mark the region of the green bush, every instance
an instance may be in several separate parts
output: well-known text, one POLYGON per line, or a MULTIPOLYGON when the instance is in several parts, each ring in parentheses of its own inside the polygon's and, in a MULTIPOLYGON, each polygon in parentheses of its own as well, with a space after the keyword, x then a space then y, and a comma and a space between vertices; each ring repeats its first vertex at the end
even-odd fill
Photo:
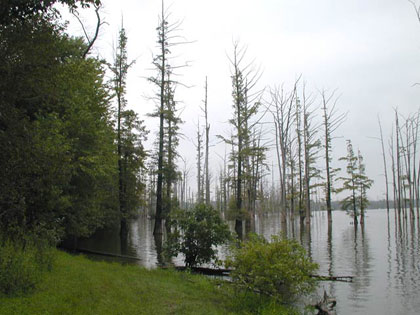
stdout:
POLYGON ((290 240, 277 236, 273 236, 270 243, 261 236, 251 235, 248 241, 243 242, 238 246, 232 248, 232 255, 226 262, 226 266, 233 269, 231 274, 232 280, 236 287, 240 290, 247 290, 273 297, 278 300, 283 301, 291 301, 299 295, 310 293, 315 287, 315 280, 309 276, 318 268, 317 264, 311 262, 307 256, 303 247, 294 240, 290 240))
POLYGON ((230 232, 227 224, 223 222, 218 213, 210 206, 203 204, 199 204, 191 211, 178 211, 171 216, 171 223, 172 231, 169 236, 166 248, 171 257, 181 253, 185 255, 185 262, 186 266, 191 267, 212 261, 217 259, 217 250, 215 247, 227 242, 230 238, 230 232))
POLYGON ((54 256, 53 247, 51 247, 47 241, 32 236, 19 240, 12 240, 8 238, 0 237, 0 292, 9 295, 15 295, 27 293, 36 287, 40 280, 44 271, 51 270, 53 264, 54 256))

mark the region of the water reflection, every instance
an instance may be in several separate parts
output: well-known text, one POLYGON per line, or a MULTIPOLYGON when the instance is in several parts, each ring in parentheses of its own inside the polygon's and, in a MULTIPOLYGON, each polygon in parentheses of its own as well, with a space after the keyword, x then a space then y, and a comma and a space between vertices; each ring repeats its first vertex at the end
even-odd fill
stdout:
MULTIPOLYGON (((255 216, 243 225, 245 232, 254 231, 268 239, 274 234, 283 233, 298 240, 306 249, 311 258, 320 265, 319 274, 325 275, 354 276, 354 283, 322 282, 320 287, 333 294, 337 299, 337 314, 420 314, 420 239, 419 230, 420 224, 418 220, 410 220, 409 216, 399 216, 393 210, 387 215, 386 210, 371 210, 367 212, 364 227, 354 225, 352 220, 346 213, 339 211, 333 212, 333 224, 329 226, 326 212, 315 212, 310 225, 301 225, 299 219, 283 221, 278 213, 269 213, 255 216)), ((78 242, 81 248, 139 257, 141 265, 151 268, 161 263, 161 241, 153 237, 153 222, 145 218, 141 218, 131 224, 126 244, 121 245, 118 231, 103 231, 96 234, 94 238, 78 242)), ((182 256, 173 260, 177 264, 182 264, 182 256)), ((221 248, 222 257, 226 254, 227 248, 221 248)))

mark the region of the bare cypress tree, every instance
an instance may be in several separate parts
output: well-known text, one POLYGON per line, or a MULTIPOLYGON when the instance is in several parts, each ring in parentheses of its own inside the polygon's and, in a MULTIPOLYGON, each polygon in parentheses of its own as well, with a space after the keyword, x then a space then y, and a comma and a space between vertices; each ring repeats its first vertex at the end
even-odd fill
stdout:
POLYGON ((393 192, 394 208, 395 216, 396 218, 400 216, 400 212, 398 209, 398 199, 396 174, 395 159, 394 139, 393 130, 390 138, 389 141, 389 147, 391 159, 392 178, 393 182, 393 192))
POLYGON ((333 169, 331 166, 332 159, 331 155, 333 135, 334 131, 343 123, 346 117, 346 113, 340 114, 337 113, 336 105, 339 98, 335 98, 335 91, 327 96, 324 90, 321 92, 322 104, 323 117, 324 137, 324 142, 323 144, 325 155, 326 180, 325 187, 325 194, 328 220, 329 224, 332 222, 332 209, 331 202, 332 186, 333 178, 336 173, 339 169, 333 169))
POLYGON ((205 91, 204 106, 203 110, 205 119, 205 150, 204 167, 205 177, 204 181, 205 185, 205 201, 208 206, 210 203, 210 187, 209 166, 209 139, 210 125, 208 122, 208 87, 207 78, 206 76, 205 83, 205 91))
POLYGON ((197 158, 196 156, 197 162, 197 196, 196 200, 198 204, 203 202, 203 196, 202 169, 203 149, 203 141, 202 137, 203 135, 200 130, 200 123, 198 119, 197 130, 197 140, 196 138, 197 143, 195 144, 197 152, 197 158))
POLYGON ((319 127, 313 124, 313 112, 310 107, 313 103, 313 97, 311 96, 307 97, 305 90, 305 86, 303 86, 303 98, 302 96, 303 103, 302 107, 303 121, 303 144, 304 166, 304 183, 305 217, 306 224, 310 225, 311 217, 311 180, 320 176, 320 171, 315 166, 316 159, 321 145, 320 140, 316 138, 319 127))
POLYGON ((385 193, 386 197, 386 200, 387 214, 389 214, 389 194, 388 179, 387 166, 385 150, 381 122, 378 115, 378 121, 380 132, 380 137, 381 145, 383 160, 384 169, 385 187, 386 191, 385 193))
POLYGON ((418 220, 420 217, 420 207, 419 203, 420 193, 420 158, 418 162, 417 161, 417 148, 419 131, 420 119, 420 109, 415 116, 413 122, 413 128, 412 132, 413 136, 413 183, 414 197, 416 201, 417 215, 418 220), (419 165, 416 164, 419 163, 419 165))
POLYGON ((396 173, 397 187, 397 206, 399 214, 401 214, 402 206, 401 199, 402 201, 402 192, 401 171, 401 164, 400 159, 401 161, 400 134, 400 130, 399 123, 398 114, 397 110, 395 110, 395 114, 396 146, 396 167, 397 175, 396 173))
POLYGON ((275 138, 276 151, 278 163, 280 186, 280 199, 282 215, 282 221, 286 222, 287 196, 287 167, 289 163, 288 159, 290 144, 292 140, 291 134, 292 130, 292 125, 294 121, 293 111, 294 107, 293 104, 296 98, 296 88, 299 78, 295 83, 292 92, 286 94, 283 89, 275 88, 270 91, 271 96, 270 107, 274 122, 276 139, 275 138))
POLYGON ((297 148, 298 170, 298 182, 299 186, 298 197, 298 207, 300 219, 300 222, 302 225, 305 217, 303 202, 304 198, 303 197, 303 164, 304 166, 303 159, 302 126, 302 119, 300 99, 297 96, 296 100, 295 115, 296 132, 297 148))

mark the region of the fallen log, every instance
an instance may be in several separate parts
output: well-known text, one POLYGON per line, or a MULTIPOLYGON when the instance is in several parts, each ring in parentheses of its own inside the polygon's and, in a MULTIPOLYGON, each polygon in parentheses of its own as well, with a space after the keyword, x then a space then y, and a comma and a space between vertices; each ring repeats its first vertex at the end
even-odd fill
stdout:
POLYGON ((349 282, 353 282, 353 276, 334 276, 316 275, 310 275, 310 277, 318 279, 320 281, 332 281, 349 282))
POLYGON ((174 268, 179 271, 191 270, 192 272, 206 275, 225 276, 229 276, 231 271, 233 270, 229 269, 217 268, 195 267, 188 267, 190 268, 183 266, 175 266, 174 268))
MULTIPOLYGON (((183 271, 188 270, 192 271, 192 272, 206 275, 227 276, 231 275, 229 274, 234 270, 230 269, 216 268, 196 267, 176 266, 174 268, 179 271, 183 271)), ((352 282, 353 280, 353 276, 334 276, 314 275, 310 275, 310 277, 318 279, 320 281, 331 281, 352 282)))

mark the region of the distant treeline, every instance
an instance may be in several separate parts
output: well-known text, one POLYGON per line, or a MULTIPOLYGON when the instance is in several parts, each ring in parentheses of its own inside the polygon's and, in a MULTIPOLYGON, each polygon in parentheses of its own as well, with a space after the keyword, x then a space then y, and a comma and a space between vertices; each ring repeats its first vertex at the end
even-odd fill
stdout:
MULTIPOLYGON (((374 200, 376 201, 370 200, 367 206, 367 209, 386 209, 386 200, 384 199, 382 200, 374 200)), ((332 206, 334 210, 338 210, 342 209, 341 204, 340 206, 340 201, 333 201, 332 204, 332 206)), ((393 205, 393 201, 390 201, 390 205, 392 206, 393 205)))

